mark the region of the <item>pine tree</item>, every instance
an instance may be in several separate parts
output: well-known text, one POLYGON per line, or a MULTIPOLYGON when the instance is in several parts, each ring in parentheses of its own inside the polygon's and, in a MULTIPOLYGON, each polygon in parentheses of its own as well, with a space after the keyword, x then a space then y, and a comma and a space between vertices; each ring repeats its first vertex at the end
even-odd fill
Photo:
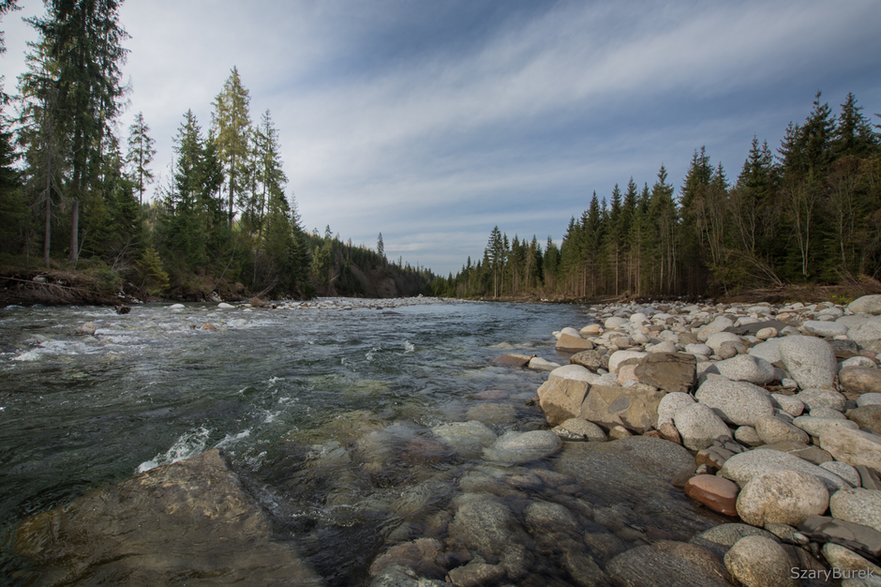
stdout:
POLYGON ((127 52, 120 44, 128 37, 118 22, 120 4, 119 0, 85 0, 77 2, 48 0, 46 17, 29 19, 29 23, 38 31, 41 40, 32 46, 29 71, 22 77, 23 94, 31 95, 45 108, 54 128, 52 133, 64 137, 63 145, 67 170, 64 191, 70 207, 70 260, 76 263, 79 253, 80 203, 84 201, 96 178, 102 153, 103 137, 111 132, 111 125, 120 110, 124 89, 121 85, 121 67, 127 52))
POLYGON ((138 196, 138 203, 142 206, 144 202, 144 196, 146 185, 152 182, 154 176, 148 165, 152 162, 156 152, 154 139, 149 134, 149 128, 144 119, 143 113, 139 112, 129 129, 127 161, 130 174, 133 179, 138 196))
POLYGON ((219 158, 222 163, 227 183, 227 205, 228 223, 232 225, 236 205, 240 205, 243 190, 246 185, 249 140, 251 125, 249 110, 249 92, 242 84, 237 68, 233 67, 229 77, 225 82, 222 90, 215 99, 212 126, 219 158))

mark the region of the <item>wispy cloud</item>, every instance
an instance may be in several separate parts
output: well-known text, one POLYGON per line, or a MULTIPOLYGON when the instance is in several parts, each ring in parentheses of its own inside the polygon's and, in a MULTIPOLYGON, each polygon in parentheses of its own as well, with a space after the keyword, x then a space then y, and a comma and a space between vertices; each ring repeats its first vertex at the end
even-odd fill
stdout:
MULTIPOLYGON (((414 257, 442 272, 459 267, 466 256, 480 257, 489 229, 496 224, 509 233, 559 236, 570 215, 580 213, 594 189, 604 196, 614 183, 653 181, 659 163, 667 164, 672 182, 678 186, 693 149, 703 145, 736 176, 754 133, 775 144, 788 121, 805 115, 815 90, 823 89, 833 105, 852 89, 870 112, 881 110, 881 13, 873 0, 711 3, 449 2, 423 4, 394 0, 375 2, 179 2, 160 0, 125 4, 122 17, 132 35, 127 73, 132 79, 131 112, 143 111, 160 145, 159 168, 170 162, 171 140, 184 111, 191 107, 207 127, 212 101, 234 64, 251 90, 252 115, 269 108, 280 129, 287 172, 307 227, 329 225, 343 236, 372 246, 382 230, 387 251, 414 257)), ((21 31, 9 29, 10 60, 21 31)))

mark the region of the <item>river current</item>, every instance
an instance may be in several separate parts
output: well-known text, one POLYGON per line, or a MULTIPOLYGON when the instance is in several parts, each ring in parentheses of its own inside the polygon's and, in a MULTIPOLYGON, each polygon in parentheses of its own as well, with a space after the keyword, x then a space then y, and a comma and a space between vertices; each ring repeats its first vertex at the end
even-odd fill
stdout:
MULTIPOLYGON (((219 447, 234 472, 272 520, 279 536, 292 542, 329 585, 368 584, 370 562, 390 546, 425 535, 443 536, 451 503, 464 487, 515 473, 527 492, 552 473, 536 478, 531 471, 495 472, 478 456, 463 459, 446 452, 430 430, 445 423, 480 420, 497 433, 545 428, 542 412, 531 401, 545 374, 493 365, 493 359, 507 352, 533 353, 565 364, 568 358, 554 352, 552 331, 589 322, 586 308, 557 305, 452 302, 419 298, 393 301, 326 299, 268 310, 200 304, 135 306, 126 316, 104 307, 9 307, 0 312, 0 521, 4 546, 0 561, 4 575, 20 571, 24 563, 12 553, 10 537, 23 519, 70 501, 92 489, 113 485, 149 469, 219 447), (85 322, 94 322, 95 335, 76 334, 85 322)), ((616 503, 613 495, 608 510, 622 520, 634 506, 616 503)), ((553 569, 544 571, 553 584, 553 569)))

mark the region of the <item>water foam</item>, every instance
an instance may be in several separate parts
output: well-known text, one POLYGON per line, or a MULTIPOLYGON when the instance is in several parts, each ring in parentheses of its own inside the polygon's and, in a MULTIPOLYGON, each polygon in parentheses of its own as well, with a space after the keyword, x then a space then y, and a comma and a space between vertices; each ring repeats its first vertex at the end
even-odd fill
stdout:
POLYGON ((137 468, 137 472, 140 473, 147 471, 162 465, 174 463, 191 457, 204 451, 207 445, 210 430, 204 427, 200 427, 188 431, 182 434, 165 453, 159 453, 152 459, 141 463, 137 468))

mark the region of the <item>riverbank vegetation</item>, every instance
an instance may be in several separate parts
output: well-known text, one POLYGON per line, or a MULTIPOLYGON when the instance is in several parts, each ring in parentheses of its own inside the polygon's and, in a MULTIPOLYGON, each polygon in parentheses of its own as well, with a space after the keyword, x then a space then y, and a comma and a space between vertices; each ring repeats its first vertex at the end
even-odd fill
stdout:
MULTIPOLYGON (((430 273, 399 263, 389 263, 380 252, 342 242, 338 235, 305 232, 283 168, 279 134, 268 109, 253 119, 248 91, 235 66, 215 98, 210 121, 199 121, 190 109, 183 115, 174 140, 174 159, 169 180, 157 186, 157 198, 144 197, 154 177, 150 167, 156 152, 148 123, 140 113, 122 138, 116 128, 128 92, 121 82, 121 67, 128 53, 123 45, 128 36, 118 21, 120 0, 97 0, 93 2, 46 2, 46 15, 28 20, 40 35, 27 56, 27 71, 19 78, 16 96, 3 95, 0 127, 0 288, 6 301, 25 299, 34 291, 42 292, 35 300, 46 303, 56 294, 57 301, 104 299, 121 291, 140 297, 164 297, 183 300, 234 299, 250 295, 306 297, 316 295, 413 295, 429 292, 430 273), (60 295, 73 279, 89 294, 79 298, 60 295)), ((0 1, 0 15, 16 9, 16 0, 0 1)))
POLYGON ((459 273, 436 282, 440 294, 462 297, 512 297, 525 296, 573 299, 594 299, 606 296, 691 296, 730 294, 748 289, 810 284, 865 283, 876 289, 881 275, 881 127, 870 122, 851 93, 836 116, 818 93, 808 116, 801 124, 790 124, 776 153, 756 137, 739 173, 732 183, 720 164, 714 164, 704 148, 695 152, 678 196, 662 165, 653 185, 638 186, 632 179, 623 186, 615 185, 607 198, 594 194, 582 215, 572 218, 559 246, 551 239, 509 237, 496 227, 490 235, 482 260, 468 260, 459 273))

